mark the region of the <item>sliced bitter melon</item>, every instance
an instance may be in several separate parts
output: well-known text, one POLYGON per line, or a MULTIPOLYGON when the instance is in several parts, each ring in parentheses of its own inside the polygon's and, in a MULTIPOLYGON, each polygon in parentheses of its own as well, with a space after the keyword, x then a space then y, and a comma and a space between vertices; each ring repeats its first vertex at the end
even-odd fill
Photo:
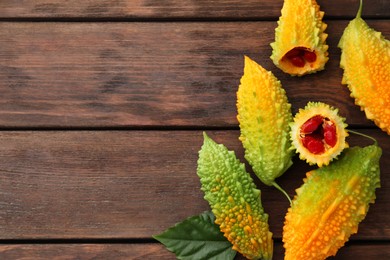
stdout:
POLYGON ((275 42, 270 44, 273 50, 271 58, 276 66, 288 74, 300 76, 307 74, 316 72, 324 69, 325 64, 328 60, 328 46, 326 43, 327 34, 324 32, 327 26, 322 20, 324 14, 315 0, 285 0, 278 23, 278 27, 275 30, 275 42))
POLYGON ((233 249, 239 252, 249 259, 272 259, 273 251, 273 245, 272 234, 269 230, 268 221, 268 216, 264 211, 261 202, 261 192, 256 187, 250 175, 246 172, 245 167, 236 157, 233 151, 229 151, 225 146, 216 143, 204 133, 204 142, 199 154, 197 174, 200 178, 203 190, 205 194, 205 198, 209 203, 216 218, 215 223, 219 225, 221 230, 226 238, 233 244, 233 249))
POLYGON ((362 108, 365 112, 366 117, 371 120, 384 131, 390 134, 390 41, 386 40, 381 33, 376 31, 369 27, 365 21, 361 18, 362 6, 362 1, 356 18, 351 21, 345 29, 338 46, 342 49, 340 67, 344 69, 342 84, 347 84, 352 96, 355 100, 356 104, 362 108))
POLYGON ((294 121, 291 125, 291 135, 292 143, 300 157, 300 159, 305 160, 310 164, 316 164, 320 167, 324 165, 327 165, 343 151, 348 145, 345 140, 348 135, 346 130, 347 124, 344 123, 345 119, 338 114, 338 110, 322 102, 309 102, 304 109, 299 109, 299 112, 294 116, 294 121))
POLYGON ((365 218, 369 208, 369 203, 373 203, 375 199, 375 190, 380 187, 380 176, 379 161, 382 151, 376 144, 362 148, 358 147, 348 148, 339 160, 329 165, 307 173, 307 177, 301 187, 296 190, 297 193, 286 215, 283 231, 283 238, 286 260, 321 260, 333 255, 341 248, 351 235, 357 232, 359 223, 365 218))

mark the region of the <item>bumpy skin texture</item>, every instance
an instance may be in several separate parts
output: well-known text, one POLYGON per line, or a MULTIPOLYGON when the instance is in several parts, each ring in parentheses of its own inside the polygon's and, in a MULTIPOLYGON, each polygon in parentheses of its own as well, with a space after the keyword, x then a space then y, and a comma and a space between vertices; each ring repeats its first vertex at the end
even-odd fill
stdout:
POLYGON ((249 259, 272 259, 273 249, 273 245, 272 234, 269 230, 268 221, 268 216, 264 211, 261 203, 260 192, 256 187, 251 177, 245 170, 245 166, 236 157, 233 151, 228 151, 226 147, 221 144, 217 144, 204 133, 204 142, 199 154, 198 166, 197 173, 200 178, 203 190, 205 194, 205 198, 209 203, 216 218, 216 224, 218 224, 225 237, 233 244, 233 249, 239 252, 249 259))
POLYGON ((291 122, 291 135, 292 143, 298 153, 301 160, 306 160, 306 162, 312 165, 316 164, 320 167, 327 165, 341 153, 348 145, 345 140, 348 135, 347 131, 344 129, 348 126, 344 122, 346 119, 338 115, 338 109, 332 107, 324 103, 320 102, 309 102, 304 109, 299 109, 299 112, 295 115, 293 124, 291 122), (336 129, 337 141, 336 145, 333 147, 326 147, 326 151, 321 154, 314 154, 304 147, 302 143, 300 130, 302 125, 309 119, 317 115, 319 115, 323 117, 328 119, 335 124, 336 129))
POLYGON ((284 3, 275 33, 275 42, 271 43, 271 46, 273 50, 271 58, 276 66, 288 74, 300 76, 318 71, 323 70, 325 65, 328 60, 328 45, 326 45, 326 39, 328 35, 324 32, 327 26, 322 20, 324 14, 315 0, 285 0, 284 3), (302 47, 315 52, 317 56, 316 62, 311 63, 307 63, 302 68, 293 66, 290 62, 283 58, 286 54, 295 47, 302 47))
POLYGON ((344 70, 342 84, 347 84, 351 93, 351 97, 355 98, 355 103, 364 110, 367 118, 374 121, 377 126, 390 135, 390 42, 383 37, 380 33, 370 28, 360 16, 361 8, 357 17, 351 21, 344 31, 338 46, 342 51, 340 65, 344 70))
POLYGON ((290 129, 289 125, 292 120, 291 106, 288 101, 285 91, 282 87, 280 81, 270 72, 266 70, 248 57, 245 57, 245 68, 237 94, 237 100, 238 118, 241 133, 240 138, 245 149, 245 157, 260 180, 267 185, 273 185, 274 179, 283 174, 292 164, 293 151, 291 149, 291 142, 289 136, 290 129))
POLYGON ((283 231, 283 239, 285 250, 285 260, 324 259, 335 254, 338 250, 349 239, 350 235, 357 232, 359 223, 365 218, 369 208, 369 203, 373 203, 375 199, 375 189, 380 187, 380 176, 379 161, 382 151, 376 144, 364 148, 358 147, 349 148, 339 160, 329 165, 307 173, 307 177, 301 187, 296 190, 297 194, 294 199, 291 207, 286 215, 283 231))

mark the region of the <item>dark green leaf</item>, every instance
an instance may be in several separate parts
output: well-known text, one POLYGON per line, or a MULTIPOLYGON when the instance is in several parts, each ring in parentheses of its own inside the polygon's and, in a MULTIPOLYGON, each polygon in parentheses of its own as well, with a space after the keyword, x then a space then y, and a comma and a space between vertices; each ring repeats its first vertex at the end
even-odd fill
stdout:
POLYGON ((204 259, 215 260, 219 259, 224 260, 234 259, 236 252, 232 248, 231 244, 223 235, 219 230, 219 226, 214 223, 215 219, 214 215, 210 212, 204 212, 198 216, 194 216, 187 219, 180 223, 179 223, 160 234, 153 237, 165 245, 168 250, 176 254, 176 258, 185 260, 194 259, 204 259))

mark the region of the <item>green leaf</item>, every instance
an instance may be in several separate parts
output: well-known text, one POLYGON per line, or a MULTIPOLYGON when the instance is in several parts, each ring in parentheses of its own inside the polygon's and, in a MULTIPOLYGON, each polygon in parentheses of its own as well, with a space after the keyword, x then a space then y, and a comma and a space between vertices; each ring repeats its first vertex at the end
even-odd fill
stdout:
POLYGON ((200 259, 225 260, 234 259, 236 252, 232 248, 231 244, 223 235, 220 231, 218 225, 214 223, 215 219, 214 215, 208 211, 196 216, 190 217, 170 228, 158 235, 152 236, 157 240, 166 246, 167 249, 176 254, 177 259, 200 259))

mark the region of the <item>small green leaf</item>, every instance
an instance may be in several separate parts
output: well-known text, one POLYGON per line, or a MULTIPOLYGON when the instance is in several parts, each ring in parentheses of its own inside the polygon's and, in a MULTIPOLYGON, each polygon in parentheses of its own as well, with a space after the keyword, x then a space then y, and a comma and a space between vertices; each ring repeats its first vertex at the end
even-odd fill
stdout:
POLYGON ((218 225, 214 223, 215 219, 214 215, 208 211, 196 216, 192 216, 170 228, 158 235, 152 236, 157 240, 166 246, 167 249, 176 254, 177 259, 196 259, 225 260, 234 259, 236 252, 232 248, 231 244, 223 235, 220 231, 218 225))

